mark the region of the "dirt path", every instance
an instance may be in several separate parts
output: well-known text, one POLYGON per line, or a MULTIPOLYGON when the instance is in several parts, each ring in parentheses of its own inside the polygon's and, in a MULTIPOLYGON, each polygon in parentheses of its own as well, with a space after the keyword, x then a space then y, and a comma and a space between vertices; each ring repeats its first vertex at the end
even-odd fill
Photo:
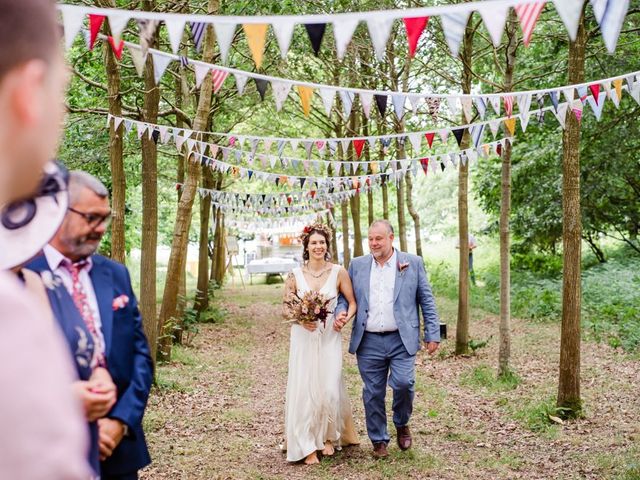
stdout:
MULTIPOLYGON (((452 345, 447 341, 436 358, 419 355, 417 389, 413 419, 414 449, 403 454, 393 444, 389 460, 375 462, 370 456, 360 395, 361 383, 353 357, 345 352, 345 374, 362 446, 348 448, 314 468, 288 464, 279 448, 283 440, 283 417, 289 330, 278 318, 281 286, 257 286, 244 290, 225 290, 218 296, 227 313, 224 322, 204 325, 192 348, 177 348, 172 364, 159 368, 160 387, 152 394, 146 420, 146 428, 154 462, 141 477, 147 479, 281 479, 306 478, 331 479, 414 478, 463 479, 567 479, 640 479, 640 363, 604 346, 586 343, 583 350, 583 397, 586 409, 586 418, 566 425, 551 425, 546 420, 553 404, 557 378, 559 331, 556 325, 538 325, 514 320, 513 360, 520 382, 515 389, 496 383, 492 377, 497 345, 495 337, 471 358, 454 358, 450 353, 452 345)), ((496 318, 477 311, 473 313, 472 334, 475 339, 485 339, 498 330, 496 318)), ((439 312, 451 327, 455 322, 455 305, 439 298, 439 312)))

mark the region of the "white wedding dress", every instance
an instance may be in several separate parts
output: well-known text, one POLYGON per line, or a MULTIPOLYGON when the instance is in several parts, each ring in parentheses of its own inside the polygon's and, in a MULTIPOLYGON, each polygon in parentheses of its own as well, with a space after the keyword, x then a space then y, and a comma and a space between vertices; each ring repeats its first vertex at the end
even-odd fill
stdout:
MULTIPOLYGON (((323 449, 325 441, 329 440, 337 447, 360 443, 354 428, 351 408, 342 376, 342 335, 333 329, 333 314, 328 317, 325 326, 320 322, 318 327, 314 332, 310 332, 300 325, 294 323, 291 328, 288 378, 285 409, 285 428, 287 460, 291 462, 302 460, 314 451, 323 449)), ((334 265, 324 286, 319 291, 332 300, 330 310, 334 310, 337 303, 337 279, 340 266, 334 265)), ((300 297, 310 289, 300 268, 294 268, 293 272, 296 282, 297 292, 300 297)))

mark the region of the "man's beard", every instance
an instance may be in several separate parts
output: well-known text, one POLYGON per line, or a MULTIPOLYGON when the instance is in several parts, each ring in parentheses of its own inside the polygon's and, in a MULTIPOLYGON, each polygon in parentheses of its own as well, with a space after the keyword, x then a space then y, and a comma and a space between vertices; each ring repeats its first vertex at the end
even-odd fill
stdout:
POLYGON ((81 257, 85 258, 95 253, 99 245, 103 235, 94 233, 90 233, 90 234, 82 236, 78 238, 74 239, 74 250, 81 257), (87 243, 89 241, 96 241, 95 245, 87 243))

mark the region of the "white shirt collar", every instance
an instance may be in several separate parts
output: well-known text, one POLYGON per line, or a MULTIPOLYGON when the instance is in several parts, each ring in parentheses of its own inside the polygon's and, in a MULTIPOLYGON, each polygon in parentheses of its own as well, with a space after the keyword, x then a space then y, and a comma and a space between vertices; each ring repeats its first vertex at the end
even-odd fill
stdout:
MULTIPOLYGON (((54 247, 49 244, 47 244, 43 249, 44 254, 48 264, 52 271, 54 271, 61 267, 61 264, 66 260, 70 262, 72 261, 66 257, 54 247)), ((91 256, 86 258, 87 264, 85 271, 89 272, 93 265, 91 256)))
POLYGON ((397 254, 397 252, 395 248, 393 248, 393 253, 391 257, 386 261, 382 267, 378 263, 373 255, 372 256, 373 267, 376 268, 382 268, 391 266, 392 267, 396 264, 397 254))

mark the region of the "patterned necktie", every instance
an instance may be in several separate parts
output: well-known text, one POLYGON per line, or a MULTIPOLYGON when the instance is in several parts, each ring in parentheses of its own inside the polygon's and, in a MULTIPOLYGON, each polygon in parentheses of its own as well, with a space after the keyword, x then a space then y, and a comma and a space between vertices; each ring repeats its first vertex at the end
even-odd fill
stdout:
POLYGON ((72 298, 86 325, 94 340, 95 349, 93 358, 92 367, 98 366, 106 368, 105 347, 103 337, 97 330, 93 312, 90 305, 83 285, 80 279, 80 271, 88 265, 88 261, 84 260, 74 263, 66 259, 60 264, 71 274, 72 284, 72 298))

